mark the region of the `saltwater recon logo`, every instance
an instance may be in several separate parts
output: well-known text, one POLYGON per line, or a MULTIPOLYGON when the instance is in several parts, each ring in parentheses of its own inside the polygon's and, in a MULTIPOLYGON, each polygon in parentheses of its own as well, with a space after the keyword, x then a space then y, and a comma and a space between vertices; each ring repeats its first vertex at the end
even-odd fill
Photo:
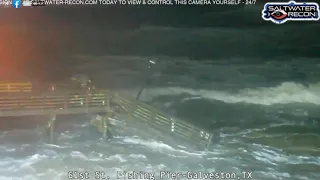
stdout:
POLYGON ((290 2, 279 3, 281 2, 274 3, 270 2, 265 4, 264 8, 262 11, 262 18, 266 21, 270 21, 277 24, 282 24, 288 21, 316 21, 320 19, 319 14, 319 4, 318 4, 314 2, 306 2, 300 3, 293 1, 288 1, 290 2))

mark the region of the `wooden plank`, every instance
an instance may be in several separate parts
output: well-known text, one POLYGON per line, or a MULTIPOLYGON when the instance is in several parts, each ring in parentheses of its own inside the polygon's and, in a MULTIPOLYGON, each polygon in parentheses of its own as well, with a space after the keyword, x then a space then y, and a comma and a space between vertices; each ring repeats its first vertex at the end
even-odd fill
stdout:
POLYGON ((104 107, 86 108, 80 107, 78 108, 59 109, 52 108, 54 109, 32 109, 18 110, 20 111, 14 110, 1 110, 0 113, 0 117, 17 116, 37 115, 41 115, 58 114, 79 114, 88 112, 89 113, 100 113, 105 112, 108 110, 104 107))

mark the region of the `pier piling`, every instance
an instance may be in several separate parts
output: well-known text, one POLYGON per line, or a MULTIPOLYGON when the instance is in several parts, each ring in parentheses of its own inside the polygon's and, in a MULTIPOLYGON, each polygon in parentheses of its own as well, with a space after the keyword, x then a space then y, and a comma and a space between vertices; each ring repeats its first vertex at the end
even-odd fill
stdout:
POLYGON ((55 132, 54 134, 55 130, 54 132, 54 127, 56 119, 56 115, 50 115, 49 119, 50 118, 48 123, 48 127, 47 127, 49 131, 49 136, 51 145, 52 144, 54 144, 54 138, 55 140, 54 136, 55 132))
POLYGON ((108 117, 107 113, 106 113, 103 118, 102 121, 102 126, 103 130, 102 135, 104 139, 109 138, 107 137, 108 131, 107 133, 108 129, 108 124, 107 120, 108 122, 108 117))

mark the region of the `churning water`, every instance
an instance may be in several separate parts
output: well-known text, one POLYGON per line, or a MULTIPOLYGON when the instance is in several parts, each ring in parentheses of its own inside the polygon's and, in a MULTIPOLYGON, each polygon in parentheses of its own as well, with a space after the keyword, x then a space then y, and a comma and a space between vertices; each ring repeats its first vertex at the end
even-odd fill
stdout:
MULTIPOLYGON (((38 128, 25 130, 9 130, 0 133, 0 180, 7 180, 19 179, 24 180, 46 179, 59 180, 68 179, 68 171, 88 172, 92 179, 95 179, 94 172, 99 170, 111 179, 125 179, 117 173, 132 172, 144 172, 144 177, 136 177, 136 179, 152 179, 152 172, 158 180, 161 171, 180 172, 203 172, 203 179, 207 172, 216 173, 215 179, 235 178, 240 179, 249 178, 250 171, 254 180, 315 180, 320 179, 320 115, 319 111, 320 97, 319 71, 320 65, 317 59, 297 58, 287 58, 289 61, 280 61, 287 57, 275 58, 262 61, 256 58, 231 58, 214 60, 192 61, 187 58, 158 57, 162 71, 155 70, 157 75, 152 86, 145 89, 142 95, 141 99, 169 113, 201 126, 211 127, 212 131, 216 134, 212 147, 207 151, 198 151, 175 142, 166 144, 150 136, 135 132, 144 131, 144 127, 128 127, 128 130, 138 130, 129 135, 120 135, 109 141, 105 141, 88 129, 87 125, 81 122, 69 124, 66 129, 57 133, 57 145, 49 145, 43 137, 42 131, 38 128)), ((77 71, 91 74, 96 84, 101 87, 105 87, 132 95, 136 94, 145 77, 143 70, 147 67, 148 57, 116 56, 101 56, 84 55, 75 57, 78 65, 71 67, 77 71)), ((190 176, 180 179, 198 179, 190 176)))

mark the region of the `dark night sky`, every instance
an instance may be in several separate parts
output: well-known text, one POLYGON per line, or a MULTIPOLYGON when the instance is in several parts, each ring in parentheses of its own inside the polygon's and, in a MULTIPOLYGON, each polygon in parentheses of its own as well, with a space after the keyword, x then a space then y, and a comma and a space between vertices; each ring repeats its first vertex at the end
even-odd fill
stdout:
MULTIPOLYGON (((105 29, 125 30, 137 28, 143 25, 153 25, 177 27, 193 27, 204 26, 208 27, 219 26, 229 26, 233 24, 229 22, 230 15, 223 15, 223 19, 220 15, 207 15, 223 10, 227 9, 221 6, 216 8, 208 7, 151 7, 153 8, 103 6, 105 7, 82 7, 76 8, 72 7, 52 8, 26 8, 17 9, 7 8, 1 9, 0 23, 1 31, 0 33, 2 57, 10 58, 12 62, 19 62, 23 59, 37 59, 44 54, 48 57, 53 57, 56 53, 54 49, 68 48, 69 52, 73 50, 72 45, 75 39, 81 37, 74 35, 82 31, 89 31, 94 28, 105 29), (41 47, 41 53, 35 51, 41 47), (20 54, 15 51, 18 47, 20 54)), ((247 22, 251 23, 252 18, 242 18, 243 24, 239 20, 233 22, 238 22, 241 27, 247 22)), ((233 7, 228 7, 227 10, 233 10, 233 7)), ((262 22, 259 19, 258 24, 262 22)))
MULTIPOLYGON (((2 69, 9 69, 13 66, 17 71, 23 73, 18 69, 23 69, 31 63, 35 63, 39 66, 45 66, 50 62, 54 62, 66 54, 80 51, 85 48, 80 46, 75 46, 75 44, 82 44, 83 39, 88 40, 94 33, 93 29, 99 29, 99 33, 109 30, 117 31, 132 30, 144 26, 155 26, 186 27, 190 28, 201 27, 219 28, 221 27, 236 28, 267 28, 275 25, 269 22, 264 22, 261 18, 261 4, 249 7, 237 6, 214 6, 216 7, 194 6, 164 7, 160 6, 156 7, 118 7, 114 6, 94 7, 85 7, 37 8, 24 8, 19 9, 5 8, 0 10, 0 48, 1 56, 0 61, 2 69)), ((292 22, 281 26, 293 26, 292 22)))

